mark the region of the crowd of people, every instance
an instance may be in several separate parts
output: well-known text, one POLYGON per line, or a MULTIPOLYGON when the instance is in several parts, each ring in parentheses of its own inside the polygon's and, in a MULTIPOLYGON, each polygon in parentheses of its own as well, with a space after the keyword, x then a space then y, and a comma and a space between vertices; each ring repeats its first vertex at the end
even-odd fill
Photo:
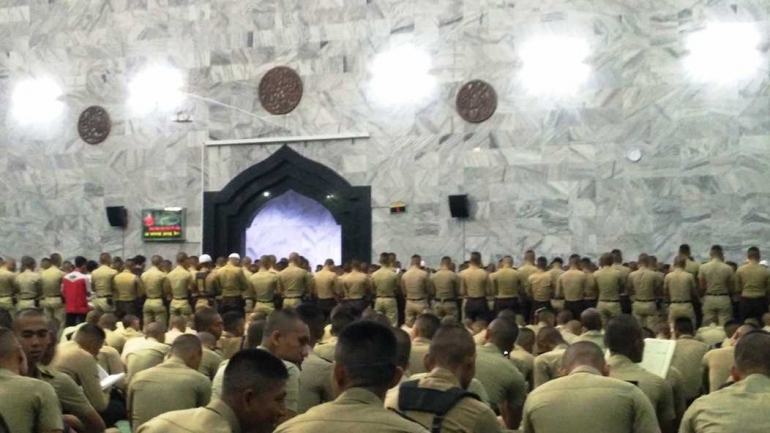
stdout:
POLYGON ((526 432, 765 432, 770 406, 770 273, 757 248, 751 247, 742 266, 725 261, 721 246, 712 246, 707 263, 693 260, 689 246, 683 244, 671 265, 661 264, 646 253, 627 263, 618 249, 601 256, 597 264, 578 255, 548 260, 528 250, 520 267, 510 255, 485 266, 478 252, 461 264, 445 256, 433 270, 416 254, 404 270, 394 253, 382 253, 376 265, 354 260, 339 267, 330 259, 312 271, 307 260, 295 252, 283 260, 266 254, 255 261, 237 254, 216 258, 178 253, 173 263, 161 257, 121 259, 102 252, 97 263, 80 256, 69 262, 56 253, 37 262, 29 256, 1 261, 0 272, 0 432, 101 432, 111 428, 139 432, 340 432, 494 432, 519 429, 526 432), (662 376, 645 369, 642 364, 646 339, 672 340, 675 348, 671 366, 662 376))

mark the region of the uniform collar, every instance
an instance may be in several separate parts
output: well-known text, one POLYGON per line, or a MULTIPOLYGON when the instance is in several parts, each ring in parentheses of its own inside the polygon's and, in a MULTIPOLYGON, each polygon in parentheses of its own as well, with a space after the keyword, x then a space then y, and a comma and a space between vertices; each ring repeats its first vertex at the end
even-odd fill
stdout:
POLYGON ((735 386, 740 386, 744 390, 750 392, 767 392, 768 389, 770 389, 770 379, 767 375, 761 374, 752 374, 739 381, 735 386))
POLYGON ((426 338, 420 337, 416 337, 413 339, 413 343, 419 343, 426 344, 430 344, 430 340, 426 338))
POLYGON ((695 338, 691 335, 689 335, 685 334, 678 337, 679 340, 688 339, 689 339, 691 340, 695 338))
POLYGON ((108 265, 104 264, 103 264, 99 266, 99 269, 105 268, 110 269, 112 269, 112 267, 108 265))
POLYGON ((49 378, 53 378, 54 376, 52 372, 51 373, 50 368, 40 363, 38 363, 35 367, 36 371, 36 375, 34 377, 35 379, 39 379, 44 376, 49 378))
POLYGON ((488 342, 483 345, 479 348, 482 349, 488 352, 493 352, 498 354, 502 356, 502 352, 500 350, 494 343, 488 342))
POLYGON ((346 390, 334 401, 337 403, 345 404, 354 403, 358 403, 382 407, 383 401, 375 394, 364 388, 354 387, 346 390))
POLYGON ((600 330, 587 330, 587 331, 581 334, 582 337, 582 335, 595 336, 602 336, 602 334, 600 330))
POLYGON ((614 354, 610 356, 607 362, 610 367, 616 369, 637 365, 631 361, 627 356, 619 354, 614 354))
POLYGON ((593 375, 602 376, 601 372, 595 368, 590 366, 582 365, 573 369, 569 374, 569 375, 573 375, 579 373, 584 373, 593 375))
POLYGON ((238 419, 233 410, 226 403, 219 399, 215 399, 208 404, 205 408, 213 411, 221 416, 227 420, 230 426, 233 433, 240 433, 240 427, 238 419))
POLYGON ((448 385, 454 387, 460 387, 460 383, 457 377, 450 370, 440 367, 436 367, 422 379, 426 379, 432 382, 437 382, 443 385, 448 385))
POLYGON ((183 271, 187 272, 187 269, 183 267, 184 266, 178 264, 175 268, 175 270, 180 269, 183 271))
POLYGON ((170 357, 165 360, 163 364, 166 364, 175 367, 180 367, 189 368, 183 360, 177 357, 170 357))

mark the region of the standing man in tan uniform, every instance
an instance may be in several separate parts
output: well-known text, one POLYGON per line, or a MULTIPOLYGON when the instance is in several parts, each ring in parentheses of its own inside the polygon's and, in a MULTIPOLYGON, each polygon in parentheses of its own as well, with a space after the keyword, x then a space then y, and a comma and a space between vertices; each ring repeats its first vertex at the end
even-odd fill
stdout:
POLYGON ((340 283, 336 271, 335 262, 331 259, 327 259, 324 264, 323 268, 314 276, 313 290, 317 300, 319 308, 323 311, 327 323, 330 318, 331 312, 336 306, 340 297, 340 283))
POLYGON ((459 273, 460 283, 460 295, 464 298, 463 305, 463 317, 475 321, 478 317, 486 315, 489 311, 486 296, 491 293, 491 290, 488 273, 482 267, 482 258, 480 252, 472 252, 469 261, 469 267, 459 273))
POLYGON ((653 407, 642 391, 634 385, 609 377, 609 369, 604 359, 604 354, 595 344, 588 342, 578 342, 568 348, 564 355, 563 366, 565 377, 551 381, 534 390, 527 399, 524 409, 522 431, 526 433, 539 432, 558 433, 591 432, 660 433, 653 407), (576 390, 580 390, 580 396, 576 395, 576 390))
POLYGON ((600 259, 600 269, 593 274, 599 295, 598 299, 597 308, 602 316, 602 322, 606 325, 607 321, 611 318, 622 313, 620 302, 620 295, 621 291, 625 286, 625 280, 621 272, 613 268, 613 257, 609 254, 604 254, 600 259))
POLYGON ((15 298, 16 290, 14 282, 16 276, 15 271, 15 259, 8 259, 0 268, 0 308, 7 310, 12 314, 15 312, 15 298))
POLYGON ((700 265, 692 259, 691 249, 688 244, 682 244, 679 248, 679 255, 685 256, 686 260, 685 271, 691 274, 694 278, 698 277, 700 265))
POLYGON ((137 301, 138 297, 144 296, 144 288, 140 278, 133 273, 134 263, 132 260, 127 260, 123 270, 114 277, 115 299, 115 303, 116 315, 122 317, 126 315, 139 315, 137 301))
POLYGON ((453 269, 452 259, 446 255, 441 261, 439 270, 431 275, 431 284, 435 291, 435 295, 433 307, 437 317, 441 319, 445 317, 452 317, 459 322, 460 316, 458 308, 458 303, 460 288, 460 279, 453 269))
POLYGON ((526 292, 526 281, 522 280, 522 276, 517 270, 513 269, 513 259, 510 255, 502 258, 500 269, 489 276, 491 289, 495 296, 494 307, 495 314, 499 314, 503 310, 509 309, 513 311, 518 315, 523 314, 522 304, 520 300, 521 296, 526 292))
POLYGON ((399 285, 399 279, 397 274, 393 270, 389 268, 389 255, 383 252, 380 256, 380 268, 372 274, 371 280, 376 297, 374 310, 385 315, 388 319, 393 327, 398 326, 398 308, 396 299, 396 295, 399 285))
POLYGON ((37 307, 42 293, 42 281, 39 274, 35 272, 36 262, 32 257, 24 256, 21 260, 21 272, 15 276, 14 283, 16 293, 18 298, 16 306, 18 310, 29 308, 37 307))
POLYGON ((598 303, 598 289, 596 285, 596 281, 593 272, 594 274, 593 264, 589 258, 583 258, 580 262, 580 268, 586 276, 585 296, 584 297, 585 308, 596 308, 598 303))
POLYGON ((724 263, 724 256, 722 247, 718 244, 711 247, 710 255, 711 260, 707 263, 700 266, 698 276, 701 294, 704 294, 703 303, 703 323, 718 323, 722 327, 727 321, 732 319, 733 314, 731 301, 734 284, 733 280, 734 274, 732 267, 724 263))
POLYGON ((151 257, 151 267, 141 275, 141 280, 146 292, 146 299, 143 306, 143 323, 146 325, 153 322, 168 323, 168 312, 163 302, 165 288, 167 287, 166 283, 167 275, 160 270, 159 267, 163 260, 161 256, 155 255, 151 257))
POLYGON ((66 313, 62 296, 62 279, 65 274, 56 266, 51 266, 40 273, 41 279, 43 298, 40 303, 42 308, 47 316, 51 319, 55 319, 58 323, 60 327, 65 323, 66 317, 66 313))
POLYGON ((249 281, 251 288, 255 293, 256 301, 255 311, 263 313, 267 317, 275 311, 275 296, 281 293, 280 281, 278 275, 269 271, 271 262, 269 256, 264 255, 260 259, 260 268, 258 272, 251 275, 249 281))
POLYGON ((559 312, 564 310, 564 298, 563 293, 559 294, 557 291, 557 286, 558 280, 564 273, 563 267, 564 265, 563 260, 559 257, 555 257, 552 261, 550 265, 550 269, 548 271, 552 278, 554 293, 553 297, 550 302, 553 310, 559 312))
POLYGON ((662 296, 663 280, 659 279, 659 275, 655 272, 649 269, 649 260, 646 254, 639 255, 638 262, 639 269, 633 272, 629 275, 628 286, 628 293, 633 301, 632 309, 634 317, 638 320, 641 325, 650 329, 655 329, 658 322, 658 312, 656 300, 662 296))
POLYGON ((169 273, 166 280, 167 289, 166 290, 172 294, 172 299, 169 310, 171 318, 182 317, 189 319, 193 313, 190 302, 192 292, 195 288, 195 281, 193 277, 190 273, 184 266, 188 259, 187 254, 183 252, 179 252, 176 258, 177 264, 176 268, 169 273))
POLYGON ((614 249, 611 253, 613 261, 612 268, 622 274, 622 284, 620 288, 620 304, 622 313, 627 314, 632 314, 632 304, 627 291, 627 287, 629 283, 628 278, 632 270, 623 264, 623 256, 622 251, 618 249, 614 249))
POLYGON ((547 259, 544 257, 539 257, 537 260, 538 271, 529 276, 528 280, 527 289, 528 296, 532 299, 532 307, 535 312, 543 308, 548 309, 552 309, 551 301, 554 295, 555 283, 551 274, 547 270, 547 259))
POLYGON ((767 268, 762 267, 759 263, 761 256, 759 248, 755 247, 750 247, 747 254, 748 262, 738 269, 735 275, 736 292, 741 293, 740 304, 741 320, 745 320, 749 318, 755 318, 761 322, 762 316, 768 312, 768 293, 770 293, 770 273, 767 268))
POLYGON ((243 294, 250 285, 244 274, 240 265, 240 255, 236 253, 232 253, 229 257, 226 265, 216 271, 216 278, 217 284, 221 291, 222 298, 219 310, 221 315, 228 311, 235 311, 244 314, 244 303, 243 294))
POLYGON ((406 298, 405 315, 405 326, 412 328, 416 319, 422 313, 424 309, 429 308, 430 303, 431 291, 430 282, 428 273, 420 268, 422 259, 419 255, 413 255, 411 259, 411 265, 409 270, 405 272, 401 279, 401 288, 402 292, 406 298))
POLYGON ((681 255, 676 257, 674 264, 674 271, 665 276, 664 283, 664 291, 665 297, 669 299, 670 303, 669 310, 669 323, 673 323, 677 317, 686 317, 690 319, 694 328, 696 321, 695 311, 692 304, 692 300, 696 294, 696 290, 695 279, 691 273, 685 271, 685 267, 687 258, 681 255))
POLYGON ((585 273, 580 268, 580 255, 571 255, 569 258, 569 269, 558 278, 556 288, 557 297, 562 297, 565 301, 565 310, 570 311, 574 318, 579 318, 585 308, 585 302, 587 278, 585 273))
POLYGON ((110 253, 102 253, 100 256, 100 267, 95 270, 91 273, 92 286, 96 296, 93 302, 95 308, 105 313, 115 313, 115 308, 113 295, 114 293, 114 285, 113 278, 119 272, 111 267, 112 259, 110 253))
POLYGON ((362 262, 354 259, 351 264, 351 273, 342 278, 342 284, 345 302, 351 307, 356 317, 360 317, 363 312, 369 305, 369 297, 372 292, 372 284, 369 277, 364 271, 362 262))
POLYGON ((313 275, 309 272, 301 267, 301 261, 298 253, 291 253, 289 257, 289 263, 286 269, 280 272, 279 276, 281 285, 283 289, 283 308, 291 308, 302 303, 304 297, 313 291, 313 275))
POLYGON ((527 250, 524 255, 524 265, 518 268, 520 274, 525 288, 525 293, 520 301, 523 303, 523 314, 526 319, 534 316, 535 310, 532 305, 531 299, 527 298, 528 294, 528 280, 530 276, 538 271, 536 264, 536 253, 532 250, 527 250))

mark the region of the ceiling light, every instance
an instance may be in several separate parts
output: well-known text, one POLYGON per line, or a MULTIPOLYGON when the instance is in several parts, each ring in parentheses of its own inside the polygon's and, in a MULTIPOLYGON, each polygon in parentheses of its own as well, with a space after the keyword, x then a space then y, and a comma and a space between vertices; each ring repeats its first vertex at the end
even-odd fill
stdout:
POLYGON ((64 109, 64 103, 58 99, 63 95, 62 89, 52 78, 39 78, 37 79, 28 79, 21 81, 15 86, 11 99, 12 112, 15 118, 23 123, 38 123, 52 120, 60 116, 64 109))
POLYGON ((431 59, 428 53, 412 45, 404 45, 391 49, 376 56, 370 68, 372 78, 370 84, 370 94, 376 102, 385 105, 410 105, 422 102, 435 92, 436 84, 435 78, 430 75, 431 59))
POLYGON ((584 63, 589 53, 589 45, 584 39, 565 36, 552 35, 537 37, 524 44, 520 53, 523 64, 521 71, 521 77, 528 89, 535 93, 570 93, 578 89, 586 80, 590 72, 590 67, 584 63))
POLYGON ((685 60, 686 69, 696 81, 726 83, 750 77, 762 66, 762 57, 758 48, 761 42, 761 36, 753 25, 737 23, 726 23, 724 24, 711 24, 705 29, 691 34, 687 40, 686 46, 690 54, 685 60))
POLYGON ((176 69, 162 66, 153 66, 139 72, 129 84, 129 106, 134 114, 144 115, 157 110, 166 112, 176 109, 184 100, 183 90, 184 82, 181 72, 176 69))

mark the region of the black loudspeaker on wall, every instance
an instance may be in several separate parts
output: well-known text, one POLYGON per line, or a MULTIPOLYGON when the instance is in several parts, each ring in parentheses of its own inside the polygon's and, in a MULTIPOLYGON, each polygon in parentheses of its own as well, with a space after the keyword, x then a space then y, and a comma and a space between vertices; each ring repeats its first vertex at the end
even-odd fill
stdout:
POLYGON ((449 200, 450 213, 453 218, 469 218, 469 212, 468 197, 466 193, 461 195, 452 195, 448 196, 449 200))
POLYGON ((112 207, 106 207, 106 211, 109 224, 113 227, 120 227, 125 228, 127 225, 127 212, 124 206, 114 206, 112 207))

